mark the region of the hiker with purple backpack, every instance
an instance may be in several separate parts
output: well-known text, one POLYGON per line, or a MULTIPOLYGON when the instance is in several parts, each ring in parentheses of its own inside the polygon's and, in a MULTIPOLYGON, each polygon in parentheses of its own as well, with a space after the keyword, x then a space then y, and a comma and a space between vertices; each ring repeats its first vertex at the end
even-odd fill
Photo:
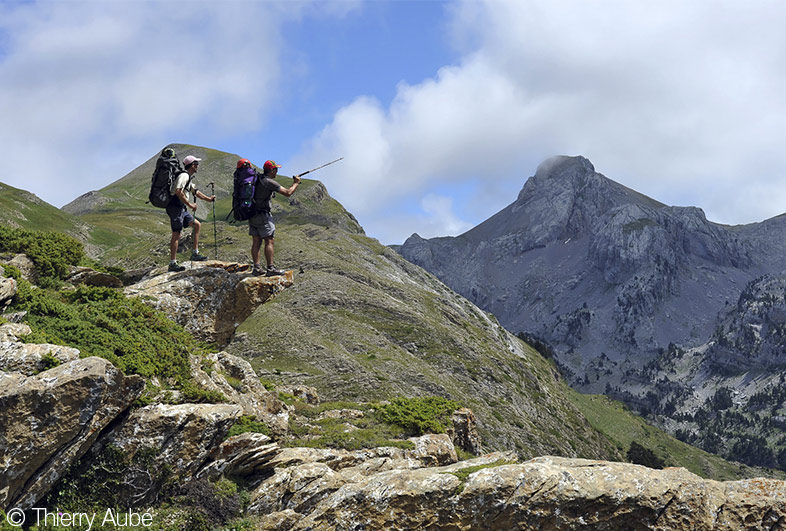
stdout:
POLYGON ((276 192, 290 198, 301 182, 300 175, 293 176, 294 183, 286 189, 275 181, 278 170, 281 166, 268 159, 263 166, 263 174, 258 174, 248 159, 239 159, 235 175, 236 191, 240 182, 248 181, 253 188, 253 199, 249 201, 236 200, 233 208, 235 215, 235 219, 242 220, 248 219, 249 225, 249 233, 252 237, 252 247, 251 252, 253 263, 252 274, 256 276, 272 276, 283 275, 285 271, 277 269, 274 265, 274 241, 275 227, 271 213, 271 201, 276 192), (266 269, 262 268, 260 262, 260 252, 264 246, 266 269), (245 214, 246 205, 249 209, 249 213, 245 214))

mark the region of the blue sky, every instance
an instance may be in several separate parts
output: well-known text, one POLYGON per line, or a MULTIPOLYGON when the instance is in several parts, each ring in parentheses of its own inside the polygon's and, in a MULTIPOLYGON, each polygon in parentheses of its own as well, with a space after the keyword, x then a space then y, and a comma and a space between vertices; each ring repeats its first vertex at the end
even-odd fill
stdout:
POLYGON ((510 204, 541 161, 555 155, 585 155, 602 174, 667 204, 701 207, 712 221, 735 224, 761 221, 786 211, 786 36, 786 4, 774 1, 667 1, 648 3, 621 0, 297 1, 0 1, 0 181, 30 191, 56 207, 117 180, 171 142, 190 143, 236 153, 260 164, 270 157, 283 164, 286 176, 343 156, 344 160, 313 175, 358 219, 369 235, 387 244, 403 242, 413 231, 427 237, 460 234, 510 204))

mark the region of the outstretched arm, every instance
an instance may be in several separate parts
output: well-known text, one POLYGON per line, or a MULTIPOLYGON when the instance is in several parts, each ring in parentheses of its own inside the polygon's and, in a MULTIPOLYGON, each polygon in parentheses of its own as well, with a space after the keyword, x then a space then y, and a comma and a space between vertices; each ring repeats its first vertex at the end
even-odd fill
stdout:
POLYGON ((283 195, 287 197, 291 196, 295 191, 301 182, 300 176, 298 175, 293 176, 294 182, 289 188, 285 188, 282 186, 280 186, 278 192, 283 195))

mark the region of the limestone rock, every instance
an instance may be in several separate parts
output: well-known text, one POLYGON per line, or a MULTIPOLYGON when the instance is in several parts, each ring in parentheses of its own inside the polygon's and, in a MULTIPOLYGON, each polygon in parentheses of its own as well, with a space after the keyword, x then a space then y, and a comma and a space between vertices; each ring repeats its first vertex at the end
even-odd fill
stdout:
POLYGON ((8 305, 17 292, 17 284, 16 280, 12 278, 8 278, 0 277, 0 309, 8 305))
POLYGON ((203 362, 196 358, 191 359, 192 373, 198 385, 205 389, 221 392, 232 403, 242 406, 244 415, 254 416, 260 421, 265 423, 276 434, 284 434, 288 430, 289 414, 283 403, 278 399, 277 395, 267 390, 261 382, 249 362, 239 357, 223 352, 208 354, 203 362), (209 370, 204 370, 199 367, 200 363, 211 366, 209 370))
POLYGON ((224 475, 230 477, 238 477, 243 478, 262 474, 265 469, 269 468, 269 464, 272 458, 280 452, 279 444, 271 442, 270 437, 260 433, 244 433, 229 438, 220 445, 211 457, 213 461, 197 473, 197 477, 208 477, 215 478, 224 475))
POLYGON ((434 528, 475 530, 488 529, 528 529, 637 530, 658 529, 680 531, 759 529, 780 529, 786 519, 786 482, 761 479, 722 483, 703 479, 682 469, 654 470, 631 464, 575 459, 543 457, 525 463, 486 467, 471 473, 464 482, 454 473, 478 464, 480 460, 470 460, 445 467, 410 470, 394 470, 372 475, 357 482, 345 484, 324 499, 290 529, 387 529, 394 530, 434 528))
POLYGON ((237 326, 241 323, 261 304, 274 294, 293 284, 292 272, 277 277, 257 277, 248 275, 239 264, 210 260, 203 262, 191 262, 189 268, 182 272, 168 272, 144 278, 139 282, 125 288, 126 295, 140 297, 147 303, 166 314, 185 328, 200 340, 227 344, 237 326))
POLYGON ((0 373, 0 447, 0 508, 8 509, 12 507, 29 508, 42 498, 70 465, 85 453, 101 431, 140 395, 144 386, 143 380, 136 376, 125 376, 108 361, 97 356, 69 362, 34 376, 27 377, 19 373, 0 373))
POLYGON ((4 262, 17 268, 24 279, 35 284, 37 277, 37 273, 35 265, 31 259, 26 254, 17 254, 4 262))
MULTIPOLYGON (((6 323, 1 325, 0 326, 0 342, 14 342, 19 340, 19 338, 29 335, 33 332, 27 324, 21 323, 6 323)), ((6 370, 1 368, 0 368, 0 370, 6 370)))
POLYGON ((29 376, 38 373, 46 368, 44 357, 49 356, 53 357, 62 363, 68 363, 79 359, 81 353, 78 349, 66 346, 47 344, 26 344, 13 341, 2 341, 3 336, 15 339, 15 333, 24 334, 26 326, 29 334, 28 325, 8 323, 0 327, 0 371, 13 372, 19 372, 29 376))
POLYGON ((137 409, 98 441, 90 451, 92 455, 97 455, 109 445, 119 450, 134 466, 129 466, 121 483, 123 491, 120 496, 135 505, 153 500, 164 480, 189 478, 197 473, 221 444, 230 427, 242 414, 241 406, 226 404, 191 404, 171 405, 157 404, 137 409), (164 470, 168 471, 165 475, 160 472, 164 470))
POLYGON ((270 479, 265 481, 252 495, 252 502, 248 510, 251 514, 263 515, 286 510, 292 510, 301 514, 306 514, 312 511, 318 503, 344 485, 345 483, 341 476, 324 463, 312 462, 276 471, 275 475, 270 479))
POLYGON ((285 448, 267 464, 276 471, 271 478, 266 480, 253 492, 249 513, 261 515, 290 509, 300 513, 307 513, 320 501, 348 482, 361 481, 370 475, 392 470, 406 470, 454 463, 457 459, 454 448, 447 435, 427 435, 410 439, 416 447, 412 450, 384 447, 353 451, 327 449, 285 448))
POLYGON ((66 280, 74 285, 79 284, 83 284, 89 286, 119 288, 123 288, 123 282, 116 276, 101 272, 85 267, 78 267, 73 270, 66 280))
POLYGON ((155 270, 155 267, 149 265, 148 267, 132 269, 123 271, 119 276, 124 286, 126 286, 134 284, 140 281, 155 270))
POLYGON ((477 424, 474 414, 471 409, 465 408, 461 408, 453 413, 451 418, 452 426, 448 432, 455 446, 473 454, 477 455, 482 453, 481 440, 477 428, 477 424))

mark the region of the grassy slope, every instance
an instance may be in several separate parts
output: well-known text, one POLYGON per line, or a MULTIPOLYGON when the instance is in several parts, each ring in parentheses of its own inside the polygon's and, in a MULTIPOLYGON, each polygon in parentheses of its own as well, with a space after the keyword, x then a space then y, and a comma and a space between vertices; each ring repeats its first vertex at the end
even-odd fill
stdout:
POLYGON ((31 193, 0 183, 0 223, 20 228, 37 230, 66 232, 71 235, 81 233, 80 224, 74 217, 47 203, 31 193))
POLYGON ((786 473, 776 470, 766 470, 728 461, 690 445, 684 443, 648 423, 643 419, 630 411, 626 406, 603 395, 584 395, 572 390, 568 393, 570 400, 582 413, 596 429, 603 433, 621 449, 628 449, 633 441, 651 450, 669 466, 678 466, 683 467, 700 476, 719 480, 731 480, 744 478, 765 476, 769 477, 786 478, 786 473))
POLYGON ((436 395, 447 397, 474 409, 487 449, 516 449, 522 457, 550 454, 616 459, 620 457, 614 446, 597 433, 566 398, 567 388, 551 365, 527 345, 505 331, 493 317, 481 311, 421 269, 409 264, 388 248, 367 237, 312 225, 287 226, 281 230, 280 263, 305 270, 296 276, 296 284, 262 306, 238 328, 240 339, 229 345, 228 351, 250 358, 254 366, 265 373, 265 378, 283 383, 295 381, 316 387, 324 400, 379 401, 399 395, 413 396, 436 395), (562 436, 566 428, 574 435, 569 438, 562 436))

